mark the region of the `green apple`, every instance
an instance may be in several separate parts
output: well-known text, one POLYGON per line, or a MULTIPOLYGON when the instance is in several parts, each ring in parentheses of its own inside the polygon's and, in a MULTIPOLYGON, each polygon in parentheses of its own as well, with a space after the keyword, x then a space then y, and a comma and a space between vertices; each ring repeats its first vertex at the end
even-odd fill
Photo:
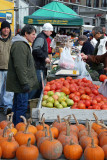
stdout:
POLYGON ((46 104, 46 107, 51 108, 53 108, 53 103, 49 102, 46 104))
POLYGON ((47 102, 46 101, 45 99, 43 102, 42 100, 42 106, 46 107, 47 102))
POLYGON ((44 95, 42 99, 43 99, 43 101, 48 99, 49 96, 48 95, 44 95))
POLYGON ((66 102, 68 106, 70 106, 74 104, 74 101, 70 99, 67 99, 66 102))
POLYGON ((52 91, 48 91, 47 94, 49 96, 53 96, 54 94, 54 92, 52 91))
POLYGON ((64 107, 62 108, 66 108, 67 107, 67 103, 63 101, 62 100, 61 105, 64 107))
POLYGON ((59 101, 55 100, 54 105, 55 108, 59 103, 59 101))
POLYGON ((59 103, 56 107, 59 109, 63 109, 63 106, 60 104, 59 103))
POLYGON ((53 97, 49 97, 47 100, 47 102, 55 103, 54 102, 54 98, 53 97))
POLYGON ((58 95, 58 97, 61 96, 60 92, 55 92, 55 95, 58 95))
POLYGON ((58 99, 58 100, 61 104, 62 101, 65 101, 65 98, 62 96, 61 95, 58 99))
POLYGON ((63 92, 60 92, 61 97, 62 96, 66 96, 67 95, 63 92))

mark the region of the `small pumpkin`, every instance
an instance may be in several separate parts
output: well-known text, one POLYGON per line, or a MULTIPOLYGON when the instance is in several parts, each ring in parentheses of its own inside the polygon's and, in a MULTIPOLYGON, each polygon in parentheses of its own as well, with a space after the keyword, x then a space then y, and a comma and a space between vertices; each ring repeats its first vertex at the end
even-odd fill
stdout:
POLYGON ((24 121, 19 123, 16 125, 17 132, 18 131, 20 131, 20 128, 27 125, 27 122, 25 117, 24 116, 20 116, 20 118, 24 121))
POLYGON ((37 160, 38 156, 39 156, 39 152, 37 147, 33 145, 31 145, 31 138, 29 138, 26 146, 26 143, 25 145, 21 145, 17 150, 16 152, 16 156, 17 160, 37 160))
POLYGON ((104 152, 105 158, 105 160, 107 160, 107 144, 102 147, 102 148, 104 152))
POLYGON ((83 130, 84 128, 85 130, 85 126, 83 124, 79 124, 79 123, 74 114, 72 114, 76 123, 77 128, 78 126, 79 131, 83 130))
MULTIPOLYGON (((12 113, 7 115, 7 120, 4 120, 0 122, 0 128, 3 129, 7 126, 9 122, 12 122, 13 116, 13 111, 12 113), (10 121, 9 119, 10 117, 10 121)), ((13 128, 14 126, 14 124, 12 123, 13 128)))
POLYGON ((31 144, 35 144, 36 139, 33 133, 28 132, 28 124, 27 124, 24 132, 20 131, 16 133, 16 135, 14 137, 16 141, 17 141, 19 145, 27 144, 28 139, 31 138, 31 144))
POLYGON ((94 140, 92 139, 91 145, 89 145, 85 148, 84 155, 85 160, 104 160, 104 152, 102 148, 95 144, 94 145, 94 140))
POLYGON ((50 139, 48 140, 47 138, 40 146, 40 150, 41 154, 43 157, 44 158, 50 160, 54 160, 52 159, 56 160, 55 159, 57 160, 62 154, 62 145, 58 140, 54 139, 53 138, 51 130, 50 133, 50 139))
POLYGON ((64 150, 63 150, 65 158, 71 160, 80 160, 81 157, 83 152, 82 148, 79 144, 75 144, 73 141, 72 139, 70 142, 71 143, 64 146, 64 150))
POLYGON ((107 144, 107 136, 106 135, 102 136, 99 140, 99 143, 101 147, 107 144))
POLYGON ((17 149, 19 146, 19 144, 14 140, 12 140, 12 134, 10 134, 7 140, 5 140, 1 141, 0 145, 2 149, 2 158, 9 159, 15 158, 15 154, 17 149))

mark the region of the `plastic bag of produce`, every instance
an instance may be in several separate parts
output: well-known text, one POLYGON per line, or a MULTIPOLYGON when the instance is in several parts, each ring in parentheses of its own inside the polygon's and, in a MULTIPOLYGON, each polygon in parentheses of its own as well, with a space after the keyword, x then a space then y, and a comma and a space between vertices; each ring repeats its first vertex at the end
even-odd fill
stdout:
POLYGON ((60 67, 67 69, 74 69, 75 63, 70 53, 70 48, 64 47, 63 51, 61 52, 61 56, 58 64, 59 64, 60 67))
POLYGON ((105 79, 105 80, 100 87, 98 91, 99 91, 99 94, 100 92, 103 96, 107 97, 107 79, 105 79))
POLYGON ((78 75, 78 79, 86 78, 87 80, 91 80, 92 82, 92 79, 89 73, 86 68, 86 64, 83 60, 80 54, 78 54, 77 58, 75 60, 75 67, 78 68, 80 75, 79 77, 78 75))

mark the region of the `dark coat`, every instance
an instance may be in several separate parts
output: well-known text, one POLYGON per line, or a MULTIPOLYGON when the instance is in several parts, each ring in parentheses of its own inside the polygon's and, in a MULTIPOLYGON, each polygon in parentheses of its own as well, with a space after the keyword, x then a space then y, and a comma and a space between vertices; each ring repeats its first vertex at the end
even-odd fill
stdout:
POLYGON ((45 59, 48 57, 48 50, 47 39, 46 41, 47 35, 43 32, 42 32, 39 34, 38 35, 35 40, 32 47, 33 48, 33 52, 32 53, 35 61, 35 65, 37 69, 44 70, 46 65, 45 59))
MULTIPOLYGON (((105 54, 101 55, 95 55, 97 56, 93 55, 88 55, 87 63, 88 62, 92 62, 97 64, 102 63, 104 64, 104 68, 107 68, 107 51, 105 54)), ((107 73, 107 71, 104 72, 107 73)))
POLYGON ((88 41, 86 41, 86 43, 85 41, 81 50, 81 53, 83 53, 87 55, 92 55, 94 51, 94 48, 92 44, 88 41))
MULTIPOLYGON (((23 93, 24 91, 23 87, 26 85, 28 85, 30 90, 32 90, 35 85, 37 89, 38 87, 38 81, 36 75, 36 70, 35 70, 33 57, 31 53, 31 49, 29 45, 26 41, 22 41, 21 42, 19 38, 19 41, 15 41, 12 45, 10 52, 9 64, 8 67, 7 82, 6 87, 7 91, 18 93, 23 93)), ((18 37, 22 37, 22 40, 23 40, 23 37, 21 36, 18 37)))

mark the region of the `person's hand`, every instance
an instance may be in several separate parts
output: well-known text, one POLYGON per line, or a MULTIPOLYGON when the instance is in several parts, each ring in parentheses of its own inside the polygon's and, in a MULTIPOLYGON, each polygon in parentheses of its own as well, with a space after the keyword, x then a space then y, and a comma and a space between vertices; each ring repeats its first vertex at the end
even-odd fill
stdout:
POLYGON ((86 61, 88 57, 88 56, 83 53, 80 54, 83 60, 86 61))
POLYGON ((47 57, 45 60, 46 63, 50 63, 50 59, 47 57))

